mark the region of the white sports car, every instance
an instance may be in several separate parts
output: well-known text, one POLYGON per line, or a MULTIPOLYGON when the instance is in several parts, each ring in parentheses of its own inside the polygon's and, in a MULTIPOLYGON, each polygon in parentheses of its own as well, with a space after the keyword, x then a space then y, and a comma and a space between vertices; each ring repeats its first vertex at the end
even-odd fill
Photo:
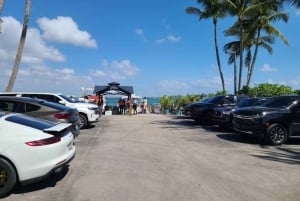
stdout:
POLYGON ((68 163, 74 158, 76 150, 74 144, 74 138, 70 130, 71 124, 67 123, 63 123, 55 124, 44 120, 31 117, 20 114, 10 114, 8 115, 0 114, 0 197, 7 196, 12 190, 17 183, 26 184, 38 181, 48 176, 54 172, 58 172, 68 163))

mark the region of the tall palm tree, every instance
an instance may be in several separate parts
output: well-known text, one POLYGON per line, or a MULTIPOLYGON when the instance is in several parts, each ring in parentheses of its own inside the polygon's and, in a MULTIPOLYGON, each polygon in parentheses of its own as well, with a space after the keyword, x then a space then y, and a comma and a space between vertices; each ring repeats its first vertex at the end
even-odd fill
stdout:
POLYGON ((241 90, 242 83, 243 65, 244 61, 243 57, 244 53, 245 37, 245 33, 244 25, 249 15, 254 12, 258 9, 260 9, 263 3, 259 2, 254 2, 250 0, 225 0, 228 4, 227 8, 230 15, 235 16, 237 17, 237 21, 234 26, 238 26, 237 27, 239 31, 239 42, 240 40, 239 49, 239 59, 240 63, 239 68, 239 73, 238 90, 241 90))
POLYGON ((212 18, 214 27, 214 39, 215 49, 220 77, 222 84, 222 88, 224 93, 226 92, 225 83, 221 65, 219 51, 218 43, 217 30, 217 26, 218 18, 223 18, 225 17, 224 4, 222 1, 212 0, 197 0, 197 2, 203 7, 203 11, 198 8, 192 7, 187 7, 185 11, 189 14, 193 14, 199 17, 199 20, 212 18))
POLYGON ((31 0, 26 0, 25 14, 24 18, 22 31, 16 56, 11 76, 8 84, 6 90, 6 92, 8 92, 12 91, 17 75, 19 68, 19 67, 21 60, 22 55, 26 37, 29 20, 30 10, 31 0))
POLYGON ((237 71, 236 60, 236 56, 239 55, 239 47, 240 41, 233 41, 224 45, 223 49, 225 53, 230 55, 228 61, 229 64, 234 64, 234 93, 236 96, 237 92, 237 71))
POLYGON ((249 87, 251 80, 255 63, 258 52, 259 46, 262 46, 267 44, 265 42, 271 41, 269 40, 263 40, 266 39, 271 39, 266 37, 261 37, 261 32, 263 31, 267 33, 270 37, 272 36, 276 36, 280 38, 285 44, 288 44, 288 42, 284 35, 278 30, 273 26, 272 26, 270 22, 272 22, 282 20, 286 23, 288 21, 288 17, 287 13, 281 12, 277 12, 277 7, 275 10, 268 6, 266 6, 263 10, 262 9, 263 13, 259 13, 259 15, 256 19, 252 21, 256 34, 254 41, 255 48, 254 51, 254 55, 250 64, 248 68, 248 72, 246 86, 249 87))

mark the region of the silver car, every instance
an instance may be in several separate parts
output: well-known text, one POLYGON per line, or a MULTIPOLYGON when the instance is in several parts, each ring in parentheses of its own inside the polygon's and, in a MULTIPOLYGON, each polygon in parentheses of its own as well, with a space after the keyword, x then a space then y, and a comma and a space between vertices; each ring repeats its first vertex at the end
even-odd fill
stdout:
POLYGON ((71 131, 75 138, 80 134, 80 120, 77 109, 68 107, 57 103, 51 102, 41 99, 24 97, 6 96, 0 96, 0 111, 7 113, 21 113, 25 114, 29 116, 41 118, 53 122, 58 122, 71 123, 72 125, 71 131))

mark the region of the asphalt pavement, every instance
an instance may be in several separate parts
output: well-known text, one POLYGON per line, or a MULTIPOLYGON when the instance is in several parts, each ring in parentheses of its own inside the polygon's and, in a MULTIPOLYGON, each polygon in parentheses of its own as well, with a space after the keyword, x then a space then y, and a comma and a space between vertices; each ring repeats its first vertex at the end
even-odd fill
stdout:
POLYGON ((102 116, 99 122, 82 131, 76 139, 77 154, 70 166, 61 173, 54 175, 50 178, 38 183, 23 187, 17 187, 10 196, 3 199, 5 201, 153 201, 300 201, 299 187, 300 183, 300 150, 299 141, 293 141, 287 144, 277 147, 261 145, 259 140, 248 136, 235 134, 231 131, 224 131, 215 126, 205 127, 196 124, 191 120, 178 116, 154 114, 139 114, 137 115, 112 115, 102 116))

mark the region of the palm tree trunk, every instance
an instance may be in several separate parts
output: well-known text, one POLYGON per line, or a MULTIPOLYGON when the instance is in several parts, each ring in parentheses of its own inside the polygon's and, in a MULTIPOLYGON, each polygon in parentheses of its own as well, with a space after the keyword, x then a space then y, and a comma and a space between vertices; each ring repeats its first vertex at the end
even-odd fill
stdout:
POLYGON ((250 69, 248 70, 247 81, 246 86, 249 87, 252 77, 254 67, 256 59, 258 53, 259 45, 259 41, 261 30, 260 28, 257 32, 257 36, 255 48, 254 54, 250 65, 250 69))
POLYGON ((217 33, 217 19, 213 19, 214 29, 214 34, 215 48, 217 60, 219 72, 222 84, 223 93, 225 93, 226 92, 224 78, 221 65, 220 59, 218 46, 217 33))
POLYGON ((240 34, 240 60, 239 75, 238 90, 239 91, 241 90, 242 80, 243 64, 243 50, 244 46, 243 42, 244 44, 243 37, 244 39, 243 35, 243 31, 242 20, 239 16, 239 20, 240 34))
POLYGON ((24 20, 23 25, 21 36, 15 59, 15 60, 11 76, 8 84, 6 90, 6 92, 8 92, 12 91, 17 75, 19 68, 19 67, 21 60, 26 37, 28 24, 29 22, 30 8, 31 0, 26 0, 26 4, 24 20))
POLYGON ((0 16, 2 13, 3 6, 4 4, 4 0, 0 0, 0 16))

